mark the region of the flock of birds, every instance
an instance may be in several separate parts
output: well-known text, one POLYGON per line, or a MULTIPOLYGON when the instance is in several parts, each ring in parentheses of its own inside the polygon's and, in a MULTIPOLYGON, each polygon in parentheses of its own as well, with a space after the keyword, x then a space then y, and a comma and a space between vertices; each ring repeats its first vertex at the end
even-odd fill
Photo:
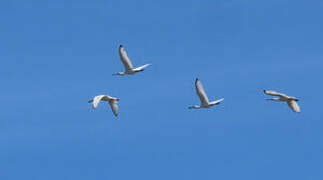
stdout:
MULTIPOLYGON (((143 70, 152 64, 147 64, 134 68, 131 61, 122 45, 120 45, 119 50, 119 52, 120 58, 124 66, 125 70, 124 72, 119 72, 112 75, 116 75, 122 76, 126 75, 132 75, 138 72, 145 71, 143 70)), ((220 104, 224 99, 225 98, 218 99, 220 100, 212 101, 210 102, 205 91, 201 82, 197 77, 195 83, 196 92, 200 100, 200 105, 198 105, 190 106, 189 109, 193 109, 208 108, 212 107, 212 106, 220 104)), ((291 109, 295 112, 300 112, 300 108, 297 103, 298 99, 296 97, 288 96, 284 94, 273 91, 264 90, 264 93, 268 95, 275 96, 277 97, 269 99, 266 100, 277 101, 281 101, 286 102, 291 109)), ((119 98, 108 96, 110 95, 97 95, 92 99, 88 101, 88 103, 92 103, 93 110, 97 108, 100 101, 108 101, 111 107, 113 113, 116 117, 118 114, 118 104, 119 98)))

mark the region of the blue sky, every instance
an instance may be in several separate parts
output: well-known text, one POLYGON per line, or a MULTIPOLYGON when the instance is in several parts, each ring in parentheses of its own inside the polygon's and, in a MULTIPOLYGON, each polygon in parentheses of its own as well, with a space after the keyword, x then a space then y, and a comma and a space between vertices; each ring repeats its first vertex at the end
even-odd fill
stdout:
POLYGON ((211 0, 165 1, 71 0, 42 1, 36 0, 5 0, 0 2, 0 56, 2 64, 0 68, 1 91, 0 136, 0 178, 6 180, 30 179, 35 180, 89 180, 127 180, 131 179, 146 180, 184 179, 189 180, 201 179, 208 180, 270 180, 274 179, 313 180, 323 180, 322 164, 323 160, 323 116, 322 107, 323 27, 323 1, 253 0, 211 0), (124 70, 118 55, 119 44, 124 45, 135 66, 150 63, 154 64, 143 72, 129 77, 115 77, 110 74, 124 70), (204 110, 187 110, 188 106, 198 104, 199 100, 195 94, 194 81, 196 77, 200 78, 210 99, 226 98, 220 106, 204 110), (298 114, 294 113, 284 104, 264 101, 263 89, 271 89, 298 97, 302 112, 298 114), (86 101, 99 93, 120 97, 120 115, 114 118, 108 105, 102 103, 95 112, 86 101))

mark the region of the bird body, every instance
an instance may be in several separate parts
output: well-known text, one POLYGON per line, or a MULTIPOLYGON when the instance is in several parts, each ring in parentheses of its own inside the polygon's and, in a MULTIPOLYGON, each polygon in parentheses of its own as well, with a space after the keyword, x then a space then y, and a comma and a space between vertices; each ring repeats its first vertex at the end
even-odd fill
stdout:
POLYGON ((266 100, 277 101, 281 101, 286 102, 291 109, 295 112, 300 112, 300 108, 298 104, 297 105, 297 101, 299 101, 296 97, 290 96, 288 96, 284 94, 273 91, 264 90, 264 93, 268 95, 275 96, 279 96, 275 98, 268 99, 266 100))
POLYGON ((220 99, 215 101, 209 102, 209 100, 205 92, 202 84, 198 78, 196 78, 195 84, 196 92, 199 97, 200 101, 200 105, 198 105, 190 106, 189 109, 193 109, 208 108, 213 106, 216 105, 220 104, 224 99, 225 98, 220 99))
POLYGON ((93 110, 97 108, 99 103, 101 102, 99 101, 108 101, 112 110, 113 113, 116 117, 118 114, 118 104, 119 98, 112 97, 107 95, 98 95, 94 97, 94 99, 89 100, 88 103, 92 103, 93 110))
POLYGON ((138 72, 140 72, 144 70, 146 68, 152 64, 145 64, 145 65, 134 68, 131 61, 126 52, 123 46, 121 44, 119 48, 119 53, 122 64, 123 63, 125 70, 124 72, 119 72, 112 75, 116 75, 122 76, 127 75, 132 75, 138 72))

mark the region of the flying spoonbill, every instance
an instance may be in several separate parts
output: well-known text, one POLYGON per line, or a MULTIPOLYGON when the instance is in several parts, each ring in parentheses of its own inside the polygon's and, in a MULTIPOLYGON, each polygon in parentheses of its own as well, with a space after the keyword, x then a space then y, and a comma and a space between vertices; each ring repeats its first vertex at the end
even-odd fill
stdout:
POLYGON ((134 68, 129 57, 128 57, 126 52, 123 46, 121 45, 120 44, 119 51, 120 58, 124 66, 125 70, 125 72, 120 72, 112 74, 115 75, 121 75, 119 76, 128 75, 132 75, 138 72, 144 71, 143 70, 147 67, 151 65, 152 64, 146 64, 142 66, 134 68))
POLYGON ((266 99, 269 100, 276 101, 280 101, 287 102, 287 103, 291 109, 295 112, 300 112, 300 108, 297 103, 298 99, 296 97, 288 96, 284 94, 273 91, 264 90, 264 93, 268 95, 275 96, 279 96, 276 98, 266 99))
POLYGON ((202 104, 198 105, 190 106, 189 109, 193 109, 208 108, 212 106, 220 104, 224 99, 225 98, 220 99, 215 101, 209 102, 209 100, 203 88, 202 84, 198 78, 197 77, 195 82, 196 92, 200 99, 201 103, 202 104))
POLYGON ((93 103, 92 105, 93 109, 96 109, 97 108, 99 103, 101 102, 99 101, 108 101, 110 105, 114 115, 117 116, 118 114, 118 104, 119 98, 112 97, 107 95, 97 95, 99 96, 95 96, 94 99, 89 100, 88 103, 93 103))

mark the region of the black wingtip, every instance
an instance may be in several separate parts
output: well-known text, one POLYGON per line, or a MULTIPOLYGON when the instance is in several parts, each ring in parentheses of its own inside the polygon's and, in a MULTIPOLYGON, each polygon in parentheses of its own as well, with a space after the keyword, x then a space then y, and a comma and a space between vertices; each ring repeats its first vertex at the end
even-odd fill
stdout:
POLYGON ((266 93, 266 90, 263 90, 264 93, 266 93))

